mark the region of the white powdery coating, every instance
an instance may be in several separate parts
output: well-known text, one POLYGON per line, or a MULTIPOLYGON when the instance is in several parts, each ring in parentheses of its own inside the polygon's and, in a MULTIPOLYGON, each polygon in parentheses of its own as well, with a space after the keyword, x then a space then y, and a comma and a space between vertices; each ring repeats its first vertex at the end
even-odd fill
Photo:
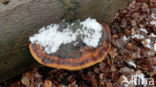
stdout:
MULTIPOLYGON (((82 35, 85 37, 81 37, 82 40, 87 46, 96 47, 98 46, 98 42, 99 42, 102 35, 101 30, 102 32, 102 28, 101 24, 100 24, 95 20, 97 19, 91 19, 89 18, 79 24, 83 25, 83 29, 77 29, 77 31, 76 32, 72 32, 72 29, 69 28, 69 24, 68 27, 61 32, 62 31, 58 31, 59 25, 57 24, 52 24, 46 27, 44 27, 40 29, 38 34, 36 34, 28 39, 33 43, 39 44, 42 47, 40 48, 44 48, 44 51, 48 54, 54 53, 60 48, 61 44, 65 44, 70 43, 73 41, 76 41, 77 37, 78 35, 82 35)), ((77 42, 75 44, 76 46, 77 42)))
POLYGON ((140 28, 140 31, 147 33, 147 30, 143 28, 140 28))
POLYGON ((89 18, 85 20, 86 21, 79 23, 82 25, 83 25, 84 28, 83 29, 85 30, 81 32, 84 36, 85 35, 84 39, 83 37, 83 42, 86 43, 87 46, 97 47, 98 46, 98 42, 99 42, 102 35, 101 30, 102 32, 102 27, 95 19, 91 19, 89 18), (84 29, 86 27, 86 30, 84 29))
POLYGON ((138 35, 136 34, 132 36, 132 38, 143 39, 145 37, 142 35, 138 35))
POLYGON ((35 34, 33 37, 30 37, 30 41, 33 43, 37 43, 38 44, 42 47, 46 49, 43 50, 48 54, 56 52, 59 48, 60 45, 63 44, 69 43, 76 40, 76 36, 72 31, 68 29, 64 29, 63 32, 61 32, 57 30, 59 26, 60 25, 54 24, 56 25, 50 25, 46 27, 48 28, 43 28, 39 30, 39 34, 35 34))
POLYGON ((143 40, 142 43, 145 47, 146 47, 150 49, 152 49, 151 45, 150 47, 151 41, 150 39, 145 39, 147 43, 146 45, 143 40))
POLYGON ((136 65, 133 61, 129 61, 131 62, 128 62, 128 64, 134 66, 136 69, 136 65))

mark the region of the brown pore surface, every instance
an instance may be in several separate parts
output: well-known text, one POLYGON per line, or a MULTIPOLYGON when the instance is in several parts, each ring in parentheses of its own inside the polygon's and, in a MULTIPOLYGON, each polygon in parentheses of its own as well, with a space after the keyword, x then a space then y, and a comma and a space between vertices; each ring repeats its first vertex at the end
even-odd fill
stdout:
POLYGON ((60 58, 56 56, 46 54, 40 47, 38 44, 33 44, 31 42, 29 46, 30 50, 30 51, 33 57, 40 63, 46 66, 50 67, 54 67, 60 69, 75 70, 79 70, 85 68, 86 68, 100 62, 104 59, 105 56, 108 52, 111 46, 111 35, 109 27, 106 24, 102 23, 101 23, 103 27, 103 35, 104 39, 102 45, 101 45, 96 48, 94 48, 86 46, 85 47, 80 49, 78 52, 82 52, 83 53, 80 58, 65 58, 67 59, 60 58))

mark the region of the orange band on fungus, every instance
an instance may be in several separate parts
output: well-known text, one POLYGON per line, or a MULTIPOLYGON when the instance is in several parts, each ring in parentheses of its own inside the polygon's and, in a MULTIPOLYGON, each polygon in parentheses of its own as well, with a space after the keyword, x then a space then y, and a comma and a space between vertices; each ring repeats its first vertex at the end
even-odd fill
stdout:
POLYGON ((86 68, 91 66, 102 61, 103 61, 103 60, 105 56, 108 52, 111 46, 111 35, 109 27, 106 24, 102 23, 101 22, 102 26, 103 34, 104 39, 102 44, 95 49, 91 49, 90 47, 85 47, 80 49, 79 52, 82 51, 83 51, 83 53, 80 58, 68 58, 62 59, 64 58, 59 58, 59 57, 46 54, 40 47, 38 44, 33 44, 31 42, 29 46, 30 50, 30 51, 32 55, 35 59, 36 60, 40 63, 46 66, 50 67, 54 67, 60 69, 74 70, 78 70, 86 68))

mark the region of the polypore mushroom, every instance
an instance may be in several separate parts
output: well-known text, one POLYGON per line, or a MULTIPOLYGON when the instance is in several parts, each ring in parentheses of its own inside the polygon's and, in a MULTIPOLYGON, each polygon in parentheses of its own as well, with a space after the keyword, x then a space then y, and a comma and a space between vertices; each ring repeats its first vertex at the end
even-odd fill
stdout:
POLYGON ((54 67, 60 69, 75 70, 79 70, 85 68, 86 68, 102 61, 109 50, 111 46, 111 36, 109 28, 106 24, 102 23, 101 24, 96 21, 96 19, 93 19, 89 18, 82 22, 77 21, 74 23, 70 23, 70 24, 64 21, 58 24, 52 24, 48 26, 45 28, 40 29, 39 33, 34 35, 35 36, 30 37, 30 40, 31 42, 29 46, 30 50, 31 53, 34 58, 35 59, 40 63, 49 67, 54 67))

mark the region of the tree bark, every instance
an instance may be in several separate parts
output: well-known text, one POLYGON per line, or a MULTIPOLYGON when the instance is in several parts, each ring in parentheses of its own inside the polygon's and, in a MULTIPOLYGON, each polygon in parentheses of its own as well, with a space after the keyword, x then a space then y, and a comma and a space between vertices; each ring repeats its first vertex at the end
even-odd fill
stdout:
POLYGON ((0 56, 0 82, 1 82, 8 79, 20 74, 24 71, 31 68, 32 67, 39 66, 36 64, 38 64, 32 57, 29 51, 28 45, 29 43, 29 36, 30 36, 36 32, 42 27, 52 23, 56 23, 62 20, 63 19, 71 20, 76 19, 82 19, 82 20, 88 17, 92 17, 109 24, 111 23, 115 15, 118 10, 124 8, 131 1, 129 0, 76 0, 78 1, 70 0, 12 0, 6 5, 0 4, 0 56))

